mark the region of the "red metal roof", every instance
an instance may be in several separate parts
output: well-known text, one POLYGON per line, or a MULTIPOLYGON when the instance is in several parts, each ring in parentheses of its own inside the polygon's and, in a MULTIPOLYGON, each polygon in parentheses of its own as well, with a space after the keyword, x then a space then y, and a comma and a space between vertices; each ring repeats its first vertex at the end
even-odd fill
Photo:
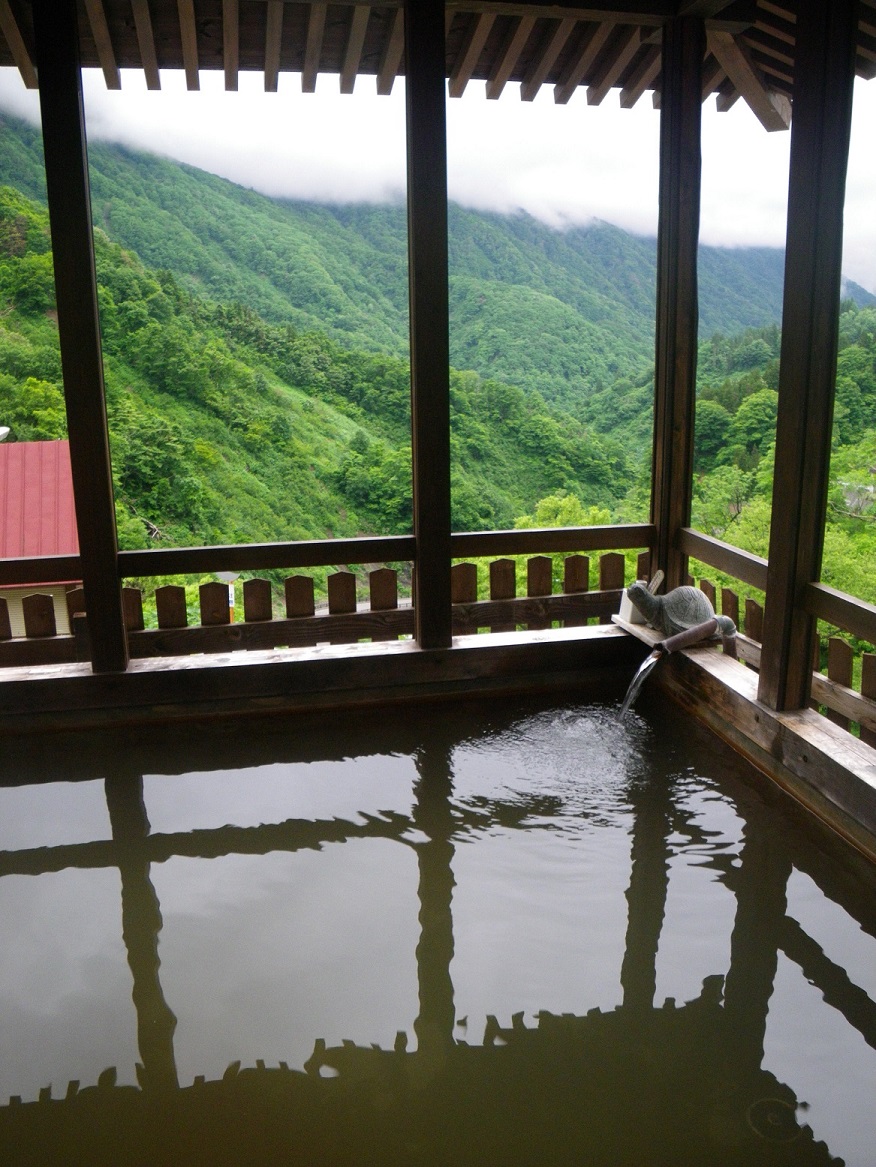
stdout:
POLYGON ((68 441, 52 441, 0 443, 0 558, 9 558, 80 554, 74 507, 73 488, 68 441))

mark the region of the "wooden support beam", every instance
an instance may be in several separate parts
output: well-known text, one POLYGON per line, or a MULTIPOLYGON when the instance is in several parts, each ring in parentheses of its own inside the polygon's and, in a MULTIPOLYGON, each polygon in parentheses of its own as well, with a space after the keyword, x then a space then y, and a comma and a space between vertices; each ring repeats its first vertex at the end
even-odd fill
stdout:
POLYGON ((180 26, 181 41, 187 89, 191 91, 199 91, 199 60, 197 38, 197 30, 193 0, 177 0, 177 4, 180 26))
POLYGON ((110 35, 105 11, 103 5, 103 0, 83 0, 94 39, 107 90, 119 90, 121 86, 121 80, 110 35))
POLYGON ((160 80, 154 36, 148 0, 131 0, 132 11, 134 18, 142 66, 144 71, 148 90, 160 90, 160 80))
POLYGON ((225 89, 233 92, 238 90, 239 56, 239 0, 222 0, 223 54, 225 89))
POLYGON ((82 573, 92 650, 92 665, 95 672, 124 671, 128 660, 118 571, 114 506, 106 414, 81 81, 76 0, 35 0, 33 8, 47 191, 53 250, 59 333, 82 573))
POLYGON ((16 66, 21 74, 22 80, 26 88, 33 89, 37 88, 37 77, 35 69, 8 0, 0 0, 0 28, 9 48, 16 66))
POLYGON ((566 18, 559 21, 537 58, 533 61, 521 85, 521 100, 532 102, 579 22, 573 18, 566 18))
POLYGON ((733 89, 731 90, 725 90, 718 92, 716 100, 716 107, 718 112, 722 113, 726 113, 734 106, 741 96, 738 90, 733 89))
POLYGON ((370 5, 360 5, 353 9, 349 34, 342 67, 340 81, 340 90, 342 94, 352 94, 360 65, 363 47, 371 10, 370 5))
POLYGON ((304 64, 302 72, 302 91, 306 93, 314 93, 315 89, 321 55, 327 10, 327 3, 315 3, 310 6, 304 64))
POLYGON ((377 80, 377 94, 382 95, 389 95, 399 70, 404 50, 404 10, 400 7, 392 17, 392 25, 378 69, 377 80))
POLYGON ((592 26, 576 57, 567 66, 554 88, 554 99, 556 104, 566 104, 588 72, 614 29, 614 23, 603 22, 592 26))
POLYGON ((486 86, 486 97, 492 100, 498 99, 516 66, 520 56, 535 26, 537 17, 529 15, 520 18, 516 26, 512 29, 499 54, 486 86))
POLYGON ((788 98, 769 89, 766 85, 760 72, 740 39, 727 32, 711 29, 708 34, 708 48, 724 69, 736 88, 742 95, 767 131, 776 131, 790 128, 791 106, 788 98))
POLYGON ((701 99, 705 36, 704 23, 695 17, 668 22, 664 29, 661 103, 654 429, 653 441, 651 514, 656 530, 650 576, 660 567, 666 572, 666 590, 682 585, 686 575, 686 556, 677 544, 683 528, 689 527, 692 489, 693 441, 698 325, 697 263, 701 184, 701 99))
POLYGON ((449 96, 454 97, 461 97, 477 65, 487 39, 495 21, 495 14, 480 13, 473 16, 463 45, 450 73, 449 86, 449 96))
POLYGON ((588 105, 599 105, 612 87, 617 83, 620 77, 632 60, 639 48, 641 41, 640 30, 635 26, 625 29, 617 46, 616 53, 609 66, 598 80, 587 88, 587 99, 588 105))
POLYGON ((417 545, 414 584, 414 596, 417 643, 423 648, 443 648, 451 643, 450 456, 449 378, 449 324, 445 67, 443 0, 406 0, 405 15, 410 310, 414 537, 417 545))
POLYGON ((791 147, 781 355, 772 514, 791 521, 774 521, 771 532, 765 626, 759 697, 774 710, 805 708, 809 699, 815 622, 802 606, 805 588, 820 579, 829 468, 838 339, 844 203, 853 96, 857 0, 838 0, 826 6, 817 0, 802 0, 798 10, 794 118, 791 147))
POLYGON ((284 8, 284 0, 268 0, 266 16, 264 85, 266 92, 277 93, 280 62, 284 8))
POLYGON ((648 88, 653 85, 660 73, 662 66, 662 57, 660 45, 649 46, 640 64, 621 91, 620 98, 620 104, 622 108, 632 108, 648 88))
POLYGON ((713 56, 709 55, 704 66, 702 93, 703 100, 705 100, 714 93, 726 78, 726 73, 718 61, 713 56))

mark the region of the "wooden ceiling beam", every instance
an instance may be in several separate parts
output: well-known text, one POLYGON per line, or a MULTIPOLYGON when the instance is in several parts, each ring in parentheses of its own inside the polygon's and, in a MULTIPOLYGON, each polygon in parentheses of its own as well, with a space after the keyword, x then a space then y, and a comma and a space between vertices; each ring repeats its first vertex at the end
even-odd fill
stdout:
POLYGON ((451 71, 449 81, 449 96, 454 97, 461 97, 477 65, 495 21, 495 15, 481 13, 474 16, 471 22, 461 49, 451 71))
POLYGON ((486 95, 488 99, 495 100, 499 98, 516 65, 536 23, 537 17, 532 15, 520 17, 515 28, 511 31, 502 48, 487 82, 486 95))
POLYGON ((311 93, 315 92, 317 77, 321 55, 326 18, 327 8, 327 3, 313 3, 310 8, 308 23, 304 65, 302 72, 302 92, 311 93))
POLYGON ((593 26, 577 57, 566 68, 554 88, 554 99, 556 104, 566 104, 590 69, 615 27, 613 23, 605 22, 593 26))
POLYGON ((404 51, 404 10, 400 8, 393 14, 391 29, 379 64, 377 78, 377 94, 382 95, 390 95, 395 79, 399 71, 404 51))
POLYGON ((578 24, 578 19, 567 17, 558 23, 539 56, 533 61, 521 85, 521 97, 525 102, 533 100, 578 24))
POLYGON ((91 28, 106 86, 110 90, 121 90, 121 81, 102 0, 84 0, 85 8, 91 28))
POLYGON ((35 67, 25 44, 16 20, 9 4, 9 0, 0 0, 0 27, 16 66, 27 89, 37 89, 37 75, 35 67))
POLYGON ((371 12, 370 4, 355 7, 352 15, 349 34, 343 62, 340 80, 340 93, 352 95, 360 65, 364 43, 371 12))
POLYGON ((649 45, 638 67, 622 89, 620 95, 620 104, 622 108, 632 108, 648 88, 653 85, 660 73, 662 65, 661 45, 649 45))
POLYGON ((177 6, 179 18, 181 41, 187 89, 191 91, 199 91, 199 64, 196 25, 193 0, 177 0, 177 6))
POLYGON ((615 86, 641 46, 641 33, 637 25, 627 29, 617 47, 617 53, 601 78, 587 89, 587 105, 595 106, 600 104, 611 88, 615 86))
POLYGON ((733 89, 719 92, 716 101, 716 107, 718 112, 723 113, 728 112, 736 103, 741 96, 738 90, 733 89))
POLYGON ((662 27, 666 20, 676 16, 677 0, 621 0, 616 3, 605 2, 599 5, 588 5, 572 3, 557 3, 550 0, 530 0, 526 2, 511 0, 446 0, 447 12, 486 12, 501 16, 523 17, 534 14, 540 18, 561 20, 567 18, 593 23, 636 24, 646 27, 662 27))
POLYGON ((704 101, 714 93, 726 78, 726 72, 720 64, 713 56, 709 55, 705 63, 703 73, 703 82, 702 95, 704 101))
POLYGON ((767 131, 772 132, 789 128, 791 119, 791 104, 787 97, 774 92, 767 87, 745 48, 739 40, 726 32, 710 30, 708 34, 709 49, 726 71, 735 88, 739 91, 767 131))
POLYGON ((131 0, 131 4, 142 65, 148 90, 160 90, 160 80, 154 36, 149 8, 148 0, 131 0))
POLYGON ((266 92, 276 93, 278 88, 284 9, 283 0, 268 0, 266 14, 264 84, 266 92))
POLYGON ((223 18, 223 56, 225 87, 226 91, 238 91, 239 55, 239 5, 238 0, 223 0, 222 4, 223 18))
POLYGON ((794 62, 793 58, 786 50, 785 42, 775 40, 770 36, 765 34, 747 38, 748 44, 759 53, 772 58, 786 65, 793 66, 794 62))

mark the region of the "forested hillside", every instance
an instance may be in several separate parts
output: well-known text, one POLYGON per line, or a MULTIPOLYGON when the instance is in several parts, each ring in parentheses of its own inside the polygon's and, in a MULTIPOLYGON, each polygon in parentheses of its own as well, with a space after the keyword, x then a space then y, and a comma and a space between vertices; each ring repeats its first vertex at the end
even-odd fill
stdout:
MULTIPOLYGON (((171 271, 182 287, 223 303, 243 303, 271 323, 290 323, 297 331, 319 331, 347 346, 407 356, 406 214, 401 206, 330 206, 273 200, 191 167, 96 141, 89 148, 95 225, 154 269, 171 271)), ((647 376, 653 360, 655 242, 602 223, 558 232, 525 215, 503 216, 450 207, 451 304, 451 363, 540 394, 575 412, 620 377, 636 382, 647 376)), ((701 336, 729 335, 781 319, 782 253, 775 249, 700 249, 701 336)), ((40 136, 33 127, 5 115, 0 120, 0 180, 39 202, 45 198, 40 136)))
MULTIPOLYGON (((131 548, 158 539, 174 545, 408 532, 411 521, 408 365, 398 357, 346 348, 322 334, 268 322, 241 304, 221 304, 185 290, 169 271, 152 271, 98 229, 95 242, 113 460, 122 544, 131 548)), ((533 394, 474 373, 453 373, 451 385, 454 459, 453 518, 456 530, 510 525, 545 495, 561 490, 610 507, 629 483, 626 461, 617 444, 588 434, 584 425, 533 394)), ((13 188, 0 188, 0 300, 5 306, 0 324, 0 414, 17 441, 64 437, 65 424, 47 213, 13 188)))

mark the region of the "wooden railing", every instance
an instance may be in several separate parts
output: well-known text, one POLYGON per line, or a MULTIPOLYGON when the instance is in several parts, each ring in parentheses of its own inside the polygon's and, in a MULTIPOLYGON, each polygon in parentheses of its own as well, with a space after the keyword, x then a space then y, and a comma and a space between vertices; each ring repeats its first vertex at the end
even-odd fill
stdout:
MULTIPOLYGON (((243 621, 233 621, 227 583, 211 582, 198 586, 198 623, 190 624, 188 597, 182 584, 156 587, 153 598, 156 628, 145 628, 143 594, 138 588, 123 587, 123 610, 131 657, 167 656, 247 650, 391 640, 414 634, 414 613, 409 601, 399 597, 398 571, 385 567, 367 571, 367 600, 359 599, 359 577, 349 569, 328 575, 326 603, 317 605, 314 578, 297 574, 285 579, 279 602, 268 579, 252 578, 243 582, 243 621)), ((590 558, 579 553, 563 558, 562 591, 553 592, 554 559, 540 554, 526 559, 524 594, 518 595, 516 562, 505 557, 489 563, 487 595, 478 596, 478 565, 468 561, 452 567, 453 632, 456 636, 481 632, 580 626, 594 619, 606 624, 618 609, 625 580, 625 557, 616 551, 598 557, 598 589, 590 591, 590 558)), ((0 597, 0 665, 15 666, 61 663, 90 659, 83 589, 67 592, 67 606, 73 635, 57 636, 52 597, 36 593, 24 599, 25 637, 12 638, 6 602, 0 597)), ((646 571, 647 552, 639 557, 638 575, 646 571)), ((528 542, 539 542, 539 532, 513 532, 536 537, 528 542)))
MULTIPOLYGON (((822 642, 817 639, 814 650, 811 706, 816 709, 823 708, 828 719, 848 731, 857 733, 866 744, 876 747, 876 653, 863 652, 860 656, 860 692, 852 687, 855 671, 855 651, 848 641, 839 636, 829 636, 826 643, 827 655, 827 674, 821 673, 822 642)), ((715 585, 707 579, 701 579, 698 585, 710 599, 714 607, 733 619, 740 631, 737 641, 738 658, 752 669, 759 670, 764 612, 762 605, 748 597, 744 603, 741 625, 739 596, 732 589, 722 588, 718 607, 715 585)), ((855 608, 868 606, 853 600, 855 608)))

